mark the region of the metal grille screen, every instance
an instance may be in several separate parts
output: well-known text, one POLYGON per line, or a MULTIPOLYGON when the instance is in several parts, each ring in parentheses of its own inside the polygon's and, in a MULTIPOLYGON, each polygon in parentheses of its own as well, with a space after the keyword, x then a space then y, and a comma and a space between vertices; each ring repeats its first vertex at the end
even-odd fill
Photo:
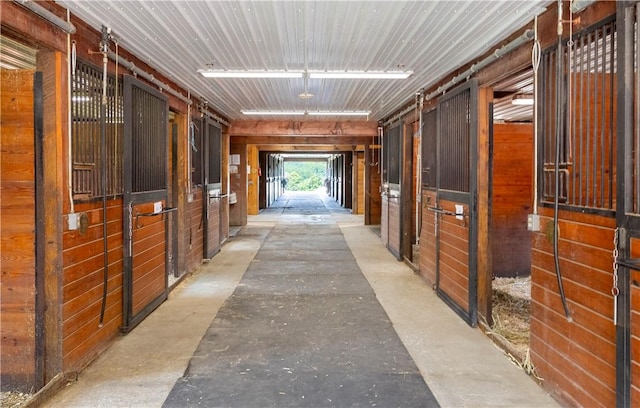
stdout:
POLYGON ((547 51, 542 55, 539 74, 540 78, 540 115, 543 162, 542 199, 550 202, 554 201, 556 176, 555 172, 556 152, 559 148, 559 200, 566 205, 601 210, 614 210, 614 151, 616 119, 616 25, 613 21, 574 35, 572 42, 563 44, 559 62, 557 46, 547 51), (558 70, 569 74, 557 75, 558 70), (562 101, 558 107, 558 100, 562 101))
POLYGON ((436 160, 437 136, 437 110, 434 109, 424 114, 422 126, 422 143, 421 147, 422 171, 422 186, 434 188, 436 187, 436 168, 437 164, 436 160))
MULTIPOLYGON (((73 72, 71 109, 72 121, 72 180, 73 198, 77 200, 101 198, 105 189, 102 185, 103 155, 106 155, 106 195, 120 195, 123 191, 123 180, 122 176, 123 166, 123 103, 122 92, 116 92, 116 79, 112 76, 107 77, 107 93, 105 109, 103 115, 101 104, 103 88, 103 76, 102 71, 91 65, 78 61, 73 72), (102 153, 101 130, 104 124, 106 152, 102 153)), ((117 86, 121 89, 120 80, 117 86)))
POLYGON ((386 163, 388 164, 386 181, 390 184, 400 184, 400 158, 401 136, 401 130, 402 126, 399 122, 397 125, 389 130, 386 135, 386 141, 387 143, 384 147, 387 158, 386 163))
POLYGON ((633 206, 635 214, 640 214, 640 54, 639 50, 640 46, 640 2, 635 7, 634 48, 633 66, 634 68, 634 100, 635 102, 633 124, 634 122, 634 151, 635 155, 634 160, 635 164, 634 173, 635 177, 634 186, 634 201, 633 206))
POLYGON ((190 128, 191 147, 192 183, 195 186, 201 186, 203 183, 203 133, 204 119, 194 119, 190 128))
POLYGON ((208 173, 208 183, 221 183, 221 129, 212 123, 208 123, 208 135, 209 151, 208 162, 209 166, 208 173))
POLYGON ((439 189, 461 192, 469 192, 470 150, 471 119, 470 112, 471 89, 466 89, 439 103, 438 109, 440 116, 440 124, 439 165, 438 174, 440 178, 439 189))
POLYGON ((136 193, 163 190, 167 188, 167 145, 168 141, 167 134, 167 105, 166 101, 142 88, 132 84, 131 95, 132 146, 132 192, 136 193))

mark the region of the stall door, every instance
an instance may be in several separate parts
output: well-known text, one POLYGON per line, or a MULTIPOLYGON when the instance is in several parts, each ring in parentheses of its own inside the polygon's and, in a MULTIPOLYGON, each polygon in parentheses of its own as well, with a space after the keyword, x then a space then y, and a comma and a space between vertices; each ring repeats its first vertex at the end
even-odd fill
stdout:
POLYGON ((439 296, 470 325, 477 324, 477 222, 476 195, 477 131, 477 82, 470 82, 440 98, 438 102, 439 128, 437 144, 437 172, 435 205, 428 208, 435 213, 436 251, 436 288, 439 296))
POLYGON ((204 136, 203 145, 204 159, 203 157, 204 169, 203 211, 204 217, 203 221, 204 237, 204 259, 210 259, 219 251, 221 244, 221 212, 222 190, 221 177, 222 171, 221 162, 222 146, 221 141, 222 139, 220 125, 207 118, 204 122, 204 136))
POLYGON ((401 211, 400 207, 401 195, 401 174, 402 162, 403 162, 401 146, 402 140, 402 125, 400 120, 383 135, 383 186, 382 207, 381 232, 383 242, 389 250, 398 260, 402 260, 401 251, 401 211))
POLYGON ((123 208, 124 230, 123 332, 128 332, 167 298, 168 248, 167 241, 169 212, 175 210, 168 207, 169 200, 168 189, 168 98, 156 90, 127 75, 124 82, 124 186, 123 208))
POLYGON ((637 406, 640 402, 640 155, 640 75, 638 71, 640 60, 638 49, 640 41, 640 2, 620 2, 618 6, 617 63, 618 75, 617 146, 617 151, 627 153, 618 155, 616 184, 617 192, 617 205, 616 210, 617 228, 614 235, 614 264, 612 293, 615 300, 614 322, 616 326, 617 347, 616 376, 616 405, 620 407, 637 406))

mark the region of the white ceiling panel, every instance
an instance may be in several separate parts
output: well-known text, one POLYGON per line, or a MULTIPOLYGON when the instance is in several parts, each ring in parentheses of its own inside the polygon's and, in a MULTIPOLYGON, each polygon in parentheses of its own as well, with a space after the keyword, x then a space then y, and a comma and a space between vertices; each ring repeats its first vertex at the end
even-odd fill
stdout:
POLYGON ((206 99, 211 107, 230 119, 246 119, 241 110, 371 111, 370 120, 381 120, 412 100, 416 92, 430 87, 456 67, 474 60, 518 29, 532 22, 534 15, 540 13, 550 2, 546 0, 438 1, 217 1, 175 0, 171 1, 59 0, 60 4, 97 29, 104 25, 110 27, 119 44, 191 92, 206 99), (203 78, 198 69, 237 70, 306 70, 413 71, 413 75, 404 80, 304 79, 221 79, 203 78), (305 91, 315 95, 308 100, 297 96, 305 91))

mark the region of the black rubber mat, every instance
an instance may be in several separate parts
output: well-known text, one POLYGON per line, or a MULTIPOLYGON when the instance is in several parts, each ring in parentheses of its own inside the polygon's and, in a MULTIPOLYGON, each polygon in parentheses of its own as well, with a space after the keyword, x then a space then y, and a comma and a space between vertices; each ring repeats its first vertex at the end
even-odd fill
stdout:
POLYGON ((270 233, 235 291, 219 311, 198 347, 184 376, 178 380, 163 407, 437 407, 438 404, 400 340, 349 250, 339 228, 334 225, 287 225, 279 224, 270 233))

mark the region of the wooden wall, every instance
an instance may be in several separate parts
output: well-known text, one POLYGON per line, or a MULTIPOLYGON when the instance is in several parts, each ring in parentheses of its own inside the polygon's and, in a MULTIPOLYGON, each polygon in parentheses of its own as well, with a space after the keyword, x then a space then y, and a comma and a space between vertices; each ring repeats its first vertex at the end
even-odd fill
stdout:
POLYGON ((354 213, 360 215, 364 214, 365 188, 365 184, 364 180, 365 174, 365 157, 363 152, 358 152, 355 157, 357 157, 357 170, 355 173, 355 177, 357 181, 356 186, 357 186, 356 209, 354 213))
MULTIPOLYGON (((440 215, 439 220, 439 288, 464 310, 469 312, 469 230, 468 221, 457 220, 456 217, 449 215, 440 215)), ((439 203, 439 207, 446 211, 455 213, 455 208, 456 202, 441 200, 439 203)), ((464 214, 469 214, 469 210, 468 205, 464 205, 464 214)))
POLYGON ((526 276, 530 275, 531 253, 531 234, 527 229, 527 216, 531 211, 533 188, 533 124, 521 123, 506 123, 504 124, 494 124, 493 141, 493 163, 491 209, 491 236, 493 275, 500 277, 526 276))
POLYGON ((236 193, 237 199, 237 204, 230 204, 230 212, 229 216, 230 220, 230 225, 237 226, 243 226, 247 224, 248 204, 247 199, 248 195, 247 188, 248 175, 246 170, 247 168, 247 146, 243 144, 237 145, 231 145, 231 155, 239 155, 241 164, 233 165, 235 169, 234 172, 230 172, 230 192, 236 193))
POLYGON ((213 198, 205 197, 205 199, 209 200, 207 220, 202 224, 208 226, 204 232, 206 235, 206 241, 207 245, 205 257, 212 256, 219 251, 221 244, 220 212, 221 206, 221 200, 218 198, 213 198))
POLYGON ((396 196, 383 196, 382 199, 381 226, 381 236, 383 244, 398 258, 400 258, 401 222, 400 217, 400 198, 396 196))
POLYGON ((615 328, 613 323, 612 270, 612 256, 615 219, 605 217, 562 211, 559 215, 560 239, 559 243, 560 263, 566 296, 573 321, 569 323, 564 315, 555 274, 552 240, 547 232, 553 215, 552 209, 541 208, 541 231, 533 235, 532 268, 531 355, 539 376, 543 377, 545 386, 569 405, 578 406, 615 406, 615 328))
POLYGON ((259 165, 259 151, 255 145, 248 146, 247 161, 247 168, 251 171, 248 175, 248 185, 247 210, 249 215, 255 215, 259 214, 259 182, 260 178, 258 173, 259 165))
POLYGON ((436 241, 435 220, 436 214, 432 211, 428 210, 429 207, 435 207, 436 199, 436 192, 433 190, 423 190, 422 195, 422 228, 420 233, 419 264, 419 273, 427 282, 435 288, 436 280, 436 241))
POLYGON ((364 221, 365 225, 381 225, 382 210, 381 181, 380 166, 378 154, 380 150, 379 146, 373 146, 367 145, 365 148, 365 167, 364 206, 365 210, 364 221))
MULTIPOLYGON (((640 271, 634 270, 630 270, 631 292, 630 334, 631 338, 631 401, 637 404, 640 399, 640 271)), ((631 257, 635 259, 640 258, 640 239, 636 238, 631 238, 630 242, 631 248, 631 257)))
POLYGON ((2 390, 18 389, 27 392, 36 384, 36 267, 35 235, 36 209, 34 106, 34 71, 13 71, 1 70, 0 112, 2 123, 0 161, 0 250, 1 256, 0 267, 2 282, 0 293, 1 355, 0 366, 2 390))
POLYGON ((63 364, 65 371, 76 371, 81 369, 107 347, 109 340, 116 337, 122 324, 123 238, 122 199, 108 200, 107 212, 108 260, 108 277, 106 309, 103 326, 99 326, 100 313, 103 290, 104 267, 102 208, 102 202, 76 203, 75 212, 87 220, 86 233, 81 229, 69 231, 66 227, 63 236, 63 328, 62 332, 63 364))
POLYGON ((185 248, 183 248, 184 257, 186 258, 186 270, 191 271, 198 267, 202 262, 204 250, 203 235, 203 213, 202 188, 192 191, 192 200, 186 203, 186 215, 185 226, 187 238, 185 241, 185 248))
MULTIPOLYGON (((163 294, 166 288, 166 253, 169 249, 165 239, 166 223, 164 215, 144 217, 136 217, 136 213, 154 213, 154 203, 150 202, 133 205, 132 258, 132 312, 134 317, 155 299, 163 294)), ((163 202, 163 208, 167 204, 163 202)))

